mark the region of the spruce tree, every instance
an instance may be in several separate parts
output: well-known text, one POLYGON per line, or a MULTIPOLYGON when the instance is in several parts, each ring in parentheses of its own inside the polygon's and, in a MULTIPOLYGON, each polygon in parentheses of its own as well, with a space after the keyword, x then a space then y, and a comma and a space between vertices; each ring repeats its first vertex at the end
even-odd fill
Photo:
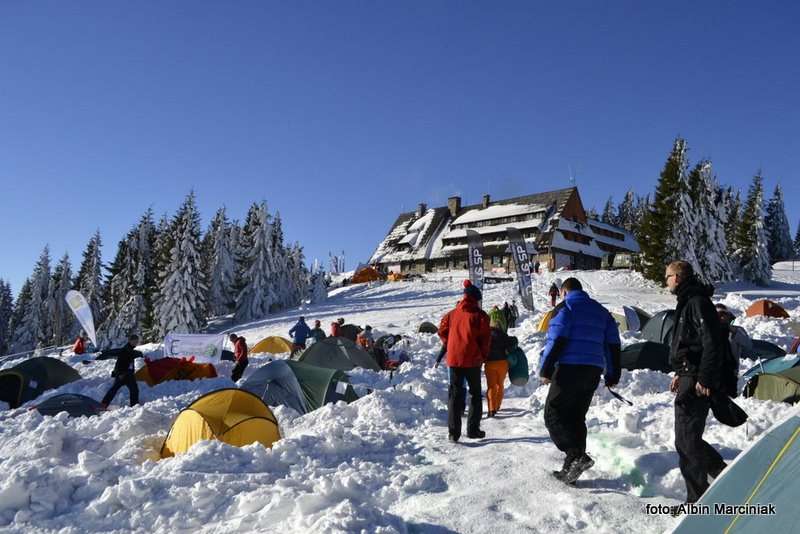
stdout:
POLYGON ((737 251, 736 256, 740 266, 743 278, 758 285, 764 286, 768 285, 771 275, 771 265, 769 261, 769 255, 766 232, 764 224, 763 205, 763 179, 759 172, 754 178, 748 192, 748 196, 744 207, 737 237, 737 241, 740 247, 737 251))
POLYGON ((700 278, 705 279, 697 256, 697 250, 705 246, 698 240, 702 237, 701 228, 701 221, 702 213, 698 213, 697 208, 692 199, 690 185, 684 173, 679 180, 679 188, 675 196, 676 214, 672 231, 667 241, 667 248, 671 256, 668 261, 679 259, 686 261, 691 264, 700 278))
POLYGON ((82 261, 73 285, 84 297, 89 304, 92 311, 94 324, 96 329, 102 325, 103 317, 102 311, 103 305, 103 281, 102 271, 104 267, 102 263, 101 252, 102 244, 99 229, 89 241, 83 253, 82 261))
POLYGON ((156 312, 158 320, 160 338, 170 332, 187 333, 195 333, 205 326, 205 319, 207 287, 201 259, 201 237, 200 218, 196 205, 194 193, 190 192, 171 224, 172 240, 171 262, 167 265, 162 284, 159 289, 159 299, 156 304, 156 312))
POLYGON ((775 188, 772 198, 768 202, 764 224, 767 235, 769 255, 771 264, 780 261, 791 258, 793 254, 793 246, 788 219, 786 215, 782 190, 779 184, 775 188))
POLYGON ((741 207, 740 192, 729 187, 725 192, 723 196, 723 202, 725 206, 726 219, 724 225, 724 230, 726 238, 727 248, 727 253, 729 258, 733 258, 736 252, 739 248, 737 238, 741 215, 741 207))
POLYGON ((653 203, 645 214, 640 227, 639 243, 642 252, 641 257, 641 267, 646 278, 662 283, 665 265, 676 258, 675 250, 668 248, 675 242, 672 238, 678 213, 678 202, 681 189, 681 181, 686 169, 686 141, 677 137, 660 176, 653 203))
POLYGON ((617 221, 616 217, 614 204, 612 198, 613 197, 609 197, 604 207, 603 212, 601 218, 601 222, 611 225, 617 225, 617 221))
POLYGON ((600 220, 600 216, 595 207, 591 207, 587 212, 587 218, 590 220, 600 220))
POLYGON ((169 264, 170 264, 173 245, 173 235, 170 221, 166 213, 162 215, 156 228, 152 262, 153 279, 152 302, 152 318, 149 329, 143 325, 143 332, 146 338, 150 340, 155 340, 160 339, 161 331, 156 308, 158 303, 161 299, 160 289, 164 284, 169 264))
POLYGON ((800 259, 800 223, 799 221, 796 235, 794 241, 794 258, 799 259, 800 259))
POLYGON ((50 308, 49 313, 52 324, 52 337, 49 344, 58 346, 69 342, 73 336, 76 322, 72 313, 67 304, 65 299, 67 292, 72 289, 72 275, 69 255, 65 253, 54 270, 50 286, 50 308))
POLYGON ((262 318, 269 314, 272 306, 276 301, 273 283, 274 265, 272 255, 272 226, 269 222, 266 205, 262 203, 253 205, 248 213, 247 221, 243 230, 240 241, 240 280, 243 285, 237 297, 235 318, 238 322, 249 321, 262 318))
POLYGON ((0 355, 7 354, 10 343, 10 334, 9 330, 13 309, 13 298, 10 284, 0 278, 0 355))
POLYGON ((32 297, 32 285, 31 280, 29 277, 24 283, 16 299, 8 329, 10 339, 8 353, 17 353, 30 350, 35 347, 35 336, 29 325, 25 322, 25 318, 30 314, 30 310, 32 297))
POLYGON ((697 188, 695 210, 698 215, 696 232, 698 236, 696 243, 695 255, 699 263, 701 279, 710 282, 729 281, 733 276, 733 269, 727 251, 727 244, 724 227, 727 216, 727 207, 723 201, 723 190, 719 186, 713 174, 711 161, 701 161, 690 174, 690 191, 692 186, 697 188))
POLYGON ((636 226, 636 218, 635 195, 633 191, 629 190, 625 195, 622 202, 618 205, 618 209, 616 218, 618 226, 622 227, 629 232, 633 233, 636 226))
POLYGON ((233 232, 223 207, 218 210, 210 224, 204 240, 205 271, 209 282, 209 290, 207 300, 210 315, 216 316, 229 314, 234 310, 235 302, 234 286, 236 273, 236 264, 232 239, 233 232))
POLYGON ((50 264, 49 247, 45 246, 26 285, 18 298, 18 305, 15 309, 12 320, 14 327, 11 352, 19 352, 47 346, 52 334, 49 312, 50 304, 50 264))

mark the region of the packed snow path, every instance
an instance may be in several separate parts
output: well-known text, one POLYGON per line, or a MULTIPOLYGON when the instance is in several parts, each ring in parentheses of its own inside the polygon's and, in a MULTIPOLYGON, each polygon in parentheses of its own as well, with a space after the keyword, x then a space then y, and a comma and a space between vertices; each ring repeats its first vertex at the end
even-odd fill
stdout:
MULTIPOLYGON (((327 325, 340 315, 351 323, 372 325, 377 332, 407 333, 412 361, 392 375, 361 370, 352 373, 352 382, 362 389, 369 386, 375 392, 350 405, 328 405, 303 417, 281 407, 275 409, 284 438, 269 450, 257 445, 237 449, 217 442, 200 443, 183 456, 157 461, 158 450, 178 411, 204 392, 230 386, 231 363, 218 364, 220 378, 140 387, 143 406, 129 409, 124 388, 110 411, 96 418, 43 417, 26 409, 0 411, 0 530, 12 532, 168 531, 351 532, 665 532, 676 522, 671 516, 647 517, 641 511, 646 502, 672 504, 685 498, 673 445, 672 395, 667 392, 668 376, 648 371, 624 373, 618 391, 636 404, 628 408, 600 389, 588 413, 588 451, 597 462, 572 489, 550 476, 563 459, 549 440, 541 417, 547 390, 533 378, 524 389, 507 385, 505 402, 497 418, 481 422, 487 438, 448 443, 446 425, 447 374, 445 367, 432 368, 440 344, 435 336, 415 333, 420 321, 436 322, 459 298, 463 273, 430 276, 427 281, 350 286, 332 291, 328 302, 234 328, 252 343, 268 335, 285 335, 300 312, 327 325)), ((592 295, 616 312, 624 305, 637 305, 650 312, 674 306, 674 298, 630 272, 574 272, 592 295)), ((738 399, 751 418, 744 427, 729 429, 710 419, 706 437, 730 460, 793 407, 775 403, 738 399)), ((535 329, 546 305, 546 292, 555 275, 545 274, 535 280, 538 313, 526 314, 514 331, 534 368, 545 337, 535 329)), ((792 320, 738 319, 753 336, 786 346, 790 338, 788 324, 800 318, 799 298, 777 293, 773 298, 789 311, 792 320)), ((111 361, 80 365, 81 358, 66 353, 62 358, 79 370, 84 379, 47 393, 79 392, 99 399, 110 384, 111 361)), ((753 299, 748 286, 733 284, 714 297, 741 313, 753 299)), ((516 285, 508 282, 486 288, 484 306, 511 301, 516 285)), ((775 272, 776 289, 788 292, 800 289, 800 273, 785 270, 775 272)), ((244 378, 268 358, 254 356, 244 378)), ((623 334, 624 344, 637 341, 636 335, 623 334)), ((157 345, 142 348, 158 352, 157 345)))

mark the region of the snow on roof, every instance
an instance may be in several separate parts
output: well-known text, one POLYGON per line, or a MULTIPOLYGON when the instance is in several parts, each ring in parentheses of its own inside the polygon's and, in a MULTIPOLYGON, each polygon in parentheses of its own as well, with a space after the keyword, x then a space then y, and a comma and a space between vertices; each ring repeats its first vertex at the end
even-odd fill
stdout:
MULTIPOLYGON (((520 230, 526 230, 539 227, 542 221, 542 217, 538 217, 531 220, 512 223, 471 228, 470 230, 474 230, 481 235, 490 234, 500 232, 505 232, 510 225, 520 230)), ((454 229, 456 230, 451 230, 443 237, 447 239, 462 238, 466 238, 466 229, 454 229)))
POLYGON ((414 247, 419 236, 419 232, 410 232, 404 237, 399 242, 399 244, 406 244, 411 245, 412 249, 414 247))
POLYGON ((535 204, 496 204, 486 208, 476 209, 472 209, 461 215, 452 222, 453 225, 463 224, 506 217, 529 214, 546 211, 546 207, 535 204))
POLYGON ((435 211, 434 209, 428 209, 425 214, 415 221, 408 229, 409 232, 416 232, 423 233, 434 217, 435 211))
POLYGON ((579 233, 599 242, 628 250, 635 253, 640 251, 639 245, 634 236, 622 228, 607 224, 591 219, 586 224, 572 221, 560 217, 553 229, 564 230, 579 233), (593 226, 623 235, 625 239, 621 240, 596 233, 592 230, 591 226, 593 226))
POLYGON ((608 253, 606 253, 599 248, 594 240, 591 240, 589 244, 585 244, 578 242, 566 239, 563 233, 557 231, 553 232, 551 248, 556 248, 562 250, 576 253, 581 252, 587 255, 601 258, 608 253))

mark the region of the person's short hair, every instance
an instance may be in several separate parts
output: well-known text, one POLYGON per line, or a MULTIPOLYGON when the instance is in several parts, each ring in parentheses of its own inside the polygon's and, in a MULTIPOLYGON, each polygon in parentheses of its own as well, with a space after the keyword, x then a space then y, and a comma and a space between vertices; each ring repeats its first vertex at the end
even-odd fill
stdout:
POLYGON ((561 286, 562 290, 570 291, 575 290, 583 290, 582 285, 578 279, 573 277, 565 279, 561 286))
POLYGON ((299 319, 300 320, 305 320, 304 316, 300 316, 299 319))
POLYGON ((682 260, 678 260, 670 263, 667 267, 668 269, 673 271, 677 274, 683 279, 691 277, 694 273, 693 267, 689 262, 682 260))
POLYGON ((373 328, 369 325, 366 325, 365 328, 366 331, 371 331, 372 329, 373 328))
POLYGON ((319 326, 321 325, 321 321, 319 320, 315 320, 315 326, 319 326))
POLYGON ((234 333, 232 333, 229 335, 229 339, 232 340, 236 339, 237 337, 238 336, 234 333))
POLYGON ((341 317, 337 319, 337 323, 341 325, 342 323, 343 325, 345 321, 344 318, 341 317))
POLYGON ((128 340, 131 341, 138 341, 139 339, 139 338, 138 334, 134 333, 130 333, 128 336, 128 340))

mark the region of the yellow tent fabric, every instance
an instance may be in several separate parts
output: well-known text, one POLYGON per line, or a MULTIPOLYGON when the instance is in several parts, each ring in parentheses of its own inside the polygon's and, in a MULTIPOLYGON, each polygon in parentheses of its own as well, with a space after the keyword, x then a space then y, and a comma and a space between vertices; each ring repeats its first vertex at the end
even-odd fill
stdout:
POLYGON ((268 448, 281 437, 276 419, 270 410, 259 397, 247 391, 234 388, 229 388, 211 392, 202 396, 180 412, 162 446, 160 456, 165 458, 186 452, 198 441, 215 439, 239 447, 257 442, 268 448))
POLYGON ((250 353, 265 353, 278 354, 292 351, 292 342, 285 338, 278 336, 270 336, 260 341, 250 349, 250 353))
POLYGON ((395 282, 396 281, 401 281, 405 279, 405 275, 398 273, 396 273, 392 272, 388 274, 387 279, 389 281, 395 282))
POLYGON ((623 331, 627 331, 628 329, 627 319, 624 315, 612 312, 610 313, 618 326, 619 330, 623 331))
POLYGON ((354 284, 359 283, 364 283, 379 280, 386 279, 383 275, 373 268, 371 267, 364 267, 356 273, 352 278, 350 282, 354 284))
POLYGON ((538 332, 546 332, 550 321, 555 314, 555 307, 545 313, 540 322, 538 326, 538 332))

